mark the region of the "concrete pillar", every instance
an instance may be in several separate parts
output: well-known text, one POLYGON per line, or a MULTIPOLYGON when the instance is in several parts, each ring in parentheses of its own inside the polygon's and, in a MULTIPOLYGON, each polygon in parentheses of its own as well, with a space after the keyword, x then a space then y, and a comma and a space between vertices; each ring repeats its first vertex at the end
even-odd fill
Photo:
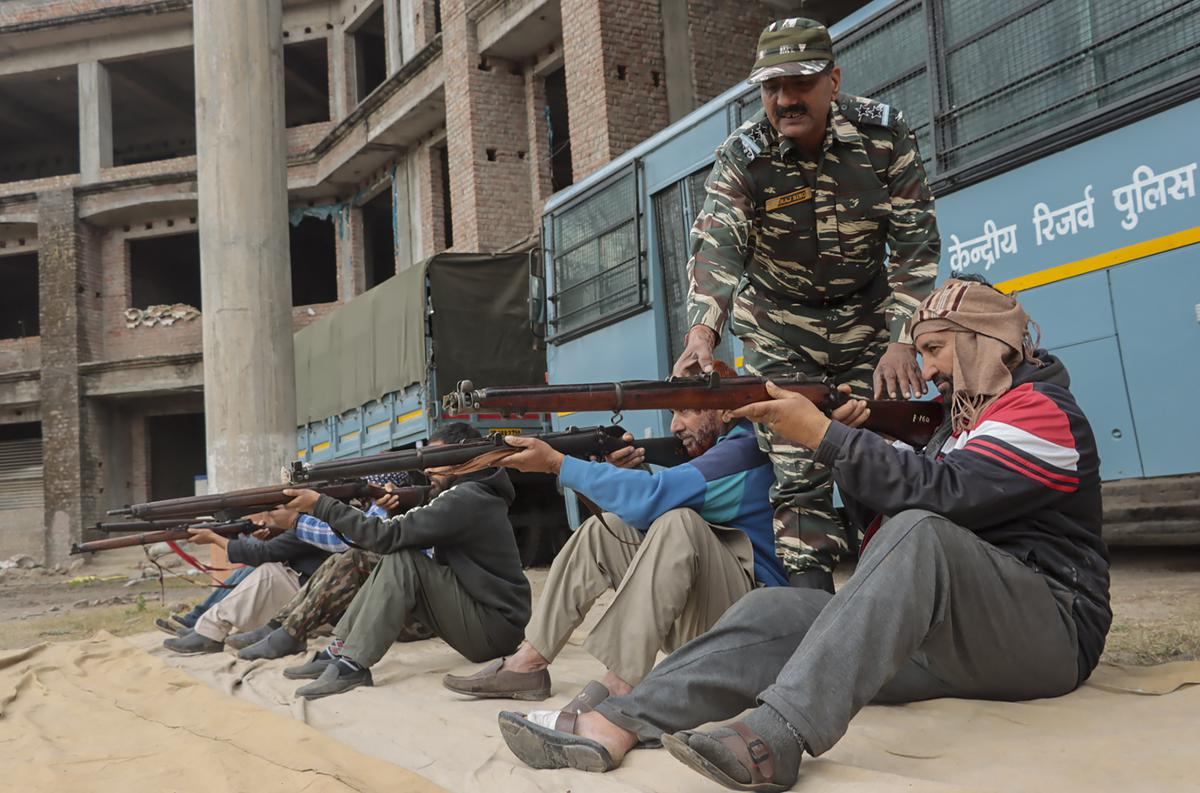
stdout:
POLYGON ((71 188, 39 194, 38 207, 40 330, 41 340, 41 409, 43 444, 45 534, 42 552, 47 566, 66 561, 71 543, 79 540, 93 495, 85 482, 88 456, 85 448, 88 414, 81 389, 79 363, 87 358, 83 332, 86 325, 79 298, 86 279, 86 236, 77 217, 76 201, 71 188))
POLYGON ((386 0, 383 4, 384 12, 384 31, 386 58, 386 70, 388 75, 394 74, 400 67, 404 60, 402 45, 402 25, 399 3, 394 0, 386 0))
POLYGON ((696 107, 696 97, 693 76, 687 0, 659 0, 662 20, 664 65, 669 118, 671 122, 677 121, 696 107))
POLYGON ((530 66, 525 73, 525 97, 528 138, 530 147, 528 156, 531 194, 532 228, 538 229, 544 204, 552 192, 551 148, 549 141, 549 126, 546 116, 546 95, 544 74, 554 69, 539 70, 530 66))
POLYGON ((335 28, 331 35, 330 41, 331 99, 333 120, 339 121, 345 118, 357 103, 355 93, 356 78, 355 74, 352 38, 346 34, 343 28, 335 28))
POLYGON ((112 105, 108 70, 103 64, 93 61, 78 64, 78 89, 80 136, 80 160, 82 183, 88 183, 98 181, 101 168, 111 167, 113 163, 112 122, 112 105))
POLYGON ((295 457, 296 407, 287 216, 281 20, 281 0, 229 4, 223 0, 196 0, 193 7, 196 99, 199 224, 201 258, 205 400, 208 480, 212 492, 279 482, 280 467, 295 457))
POLYGON ((403 0, 399 4, 398 22, 399 22, 401 62, 408 61, 413 57, 419 48, 418 43, 418 35, 421 15, 420 0, 403 0))

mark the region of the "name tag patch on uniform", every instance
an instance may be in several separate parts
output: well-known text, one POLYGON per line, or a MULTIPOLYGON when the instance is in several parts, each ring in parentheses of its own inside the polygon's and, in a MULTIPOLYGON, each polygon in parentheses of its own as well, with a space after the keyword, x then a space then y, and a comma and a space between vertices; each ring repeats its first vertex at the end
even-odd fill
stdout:
POLYGON ((766 202, 765 209, 769 212, 796 204, 811 200, 813 195, 813 189, 807 186, 798 190, 788 194, 770 199, 766 202))

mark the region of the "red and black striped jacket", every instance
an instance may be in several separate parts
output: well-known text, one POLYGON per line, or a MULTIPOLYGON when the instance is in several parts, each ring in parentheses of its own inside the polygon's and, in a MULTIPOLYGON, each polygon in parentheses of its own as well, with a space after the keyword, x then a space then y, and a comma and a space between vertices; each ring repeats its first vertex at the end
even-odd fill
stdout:
POLYGON ((1081 681, 1091 673, 1101 655, 1112 617, 1109 601, 1108 553, 1101 537, 1102 511, 1098 452, 1091 426, 1072 396, 1065 367, 1049 353, 1038 351, 1043 367, 1023 364, 1013 373, 1014 386, 988 407, 972 431, 954 435, 945 426, 923 454, 892 446, 875 434, 833 423, 818 451, 816 460, 831 467, 854 528, 874 527, 880 515, 894 515, 907 509, 924 509, 943 516, 1011 554, 1036 571, 1069 588, 1075 595, 1073 612, 1078 631, 1081 681))

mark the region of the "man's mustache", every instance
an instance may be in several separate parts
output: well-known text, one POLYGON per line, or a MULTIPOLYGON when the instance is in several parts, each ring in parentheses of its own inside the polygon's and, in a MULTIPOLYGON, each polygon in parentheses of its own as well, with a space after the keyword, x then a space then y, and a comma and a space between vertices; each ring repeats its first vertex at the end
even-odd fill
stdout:
POLYGON ((807 114, 808 110, 807 105, 803 103, 793 105, 781 106, 777 108, 777 114, 781 116, 791 114, 807 114))

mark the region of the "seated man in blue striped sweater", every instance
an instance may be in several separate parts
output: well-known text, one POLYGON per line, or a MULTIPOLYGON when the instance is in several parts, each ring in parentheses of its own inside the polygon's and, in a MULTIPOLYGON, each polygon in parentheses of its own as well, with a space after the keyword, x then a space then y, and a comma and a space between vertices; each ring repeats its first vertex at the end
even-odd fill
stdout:
POLYGON ((660 650, 670 651, 708 630, 730 605, 758 586, 786 586, 789 580, 775 551, 769 490, 775 479, 769 458, 759 450, 752 425, 745 421, 724 422, 719 411, 674 411, 671 429, 694 459, 685 464, 653 473, 636 467, 642 462, 641 450, 624 449, 607 462, 588 462, 564 456, 536 438, 511 437, 508 442, 525 450, 501 463, 517 470, 558 474, 561 483, 594 501, 605 513, 584 521, 555 560, 518 652, 468 676, 446 675, 444 685, 450 690, 471 696, 539 700, 550 696, 549 666, 604 591, 616 589, 615 599, 582 646, 609 670, 600 681, 593 681, 564 709, 569 719, 612 694, 625 694, 648 674, 660 650))

